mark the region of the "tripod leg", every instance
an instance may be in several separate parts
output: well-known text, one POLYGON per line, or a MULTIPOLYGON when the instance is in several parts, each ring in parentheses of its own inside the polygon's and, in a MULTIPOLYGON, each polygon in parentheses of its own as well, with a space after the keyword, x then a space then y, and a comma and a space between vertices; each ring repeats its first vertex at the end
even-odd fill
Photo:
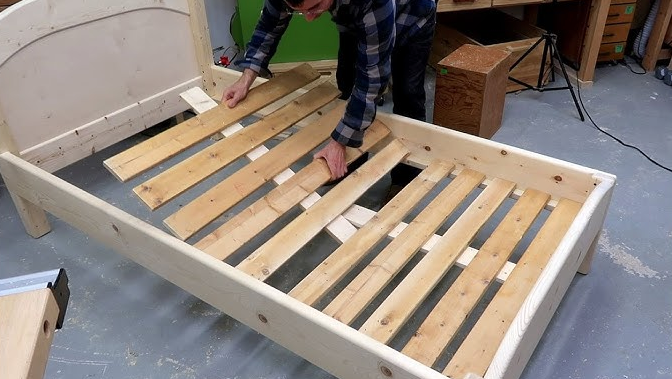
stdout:
MULTIPOLYGON (((554 58, 556 55, 554 49, 553 51, 553 46, 557 46, 555 44, 556 43, 551 44, 551 48, 552 50, 550 54, 551 57, 550 64, 551 82, 555 82, 556 78, 554 68, 554 58)), ((553 42, 556 42, 555 41, 556 36, 552 35, 551 37, 553 42)))
POLYGON ((574 91, 572 85, 565 68, 564 64, 561 59, 560 55, 553 39, 552 38, 550 42, 552 46, 552 52, 559 63, 562 72, 574 102, 577 110, 580 116, 581 121, 585 121, 585 119, 574 91))
POLYGON ((544 38, 545 41, 544 46, 541 63, 539 71, 538 79, 537 88, 542 88, 543 83, 543 79, 545 68, 545 63, 548 55, 549 45, 549 36, 545 34, 543 38, 544 38))
POLYGON ((520 57, 518 58, 514 64, 512 64, 509 70, 510 71, 512 70, 534 50, 544 39, 543 36, 542 36, 520 57))

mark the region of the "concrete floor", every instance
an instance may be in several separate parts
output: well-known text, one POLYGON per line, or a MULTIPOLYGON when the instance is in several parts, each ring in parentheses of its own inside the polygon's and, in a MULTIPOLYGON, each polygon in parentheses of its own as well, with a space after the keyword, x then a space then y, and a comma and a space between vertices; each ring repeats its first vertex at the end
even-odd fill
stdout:
MULTIPOLYGON (((632 149, 623 147, 591 126, 579 121, 568 91, 541 94, 527 92, 507 96, 503 125, 494 140, 616 174, 618 181, 590 276, 577 275, 525 371, 522 378, 598 378, 603 379, 672 378, 672 298, 671 293, 672 253, 672 173, 657 168, 632 149)), ((25 234, 5 188, 0 181, 0 278, 64 267, 70 278, 71 297, 63 329, 55 335, 45 378, 322 378, 330 375, 143 268, 104 247, 60 221, 52 219, 53 232, 35 241, 25 234)), ((624 140, 641 148, 662 163, 672 167, 672 89, 650 75, 636 76, 623 66, 599 68, 594 87, 581 91, 587 108, 598 124, 624 140)), ((156 225, 172 210, 168 208, 149 214, 130 189, 143 178, 121 185, 101 166, 103 160, 143 138, 138 135, 58 172, 59 176, 117 206, 156 225)), ((331 249, 336 245, 321 234, 310 246, 331 249)), ((368 200, 374 204, 386 188, 383 180, 368 200)), ((282 277, 276 285, 283 286, 282 277)))

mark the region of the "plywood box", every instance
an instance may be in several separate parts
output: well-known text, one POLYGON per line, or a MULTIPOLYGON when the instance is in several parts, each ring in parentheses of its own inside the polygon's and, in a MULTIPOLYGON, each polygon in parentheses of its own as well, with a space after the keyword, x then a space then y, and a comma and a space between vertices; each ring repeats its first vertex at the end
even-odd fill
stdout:
MULTIPOLYGON (((464 44, 473 44, 505 50, 511 53, 511 64, 520 57, 535 43, 545 31, 498 10, 481 10, 473 12, 445 13, 438 15, 436 30, 429 62, 432 66, 438 69, 438 62, 464 44)), ((533 86, 537 85, 543 52, 543 43, 540 43, 509 75, 533 86)), ((524 87, 508 80, 507 93, 525 88, 524 87)), ((547 82, 550 71, 550 59, 546 58, 545 82, 547 82)))
POLYGON ((489 48, 466 43, 438 63, 440 68, 436 80, 435 101, 433 123, 470 134, 487 138, 491 138, 500 127, 504 106, 506 85, 510 53, 504 50, 489 48))

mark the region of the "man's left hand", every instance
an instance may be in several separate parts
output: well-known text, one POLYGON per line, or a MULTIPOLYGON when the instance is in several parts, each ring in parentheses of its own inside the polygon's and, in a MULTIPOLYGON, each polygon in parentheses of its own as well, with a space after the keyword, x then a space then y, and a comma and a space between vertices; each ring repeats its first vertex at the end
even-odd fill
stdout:
POLYGON ((345 146, 332 139, 324 148, 317 152, 314 156, 315 159, 323 158, 326 161, 331 173, 331 180, 336 180, 342 178, 347 172, 347 167, 345 157, 345 146))

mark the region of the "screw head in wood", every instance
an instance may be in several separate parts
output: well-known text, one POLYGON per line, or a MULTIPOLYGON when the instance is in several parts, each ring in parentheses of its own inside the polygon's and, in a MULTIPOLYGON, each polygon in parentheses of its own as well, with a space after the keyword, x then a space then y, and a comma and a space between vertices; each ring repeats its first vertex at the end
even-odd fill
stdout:
POLYGON ((556 175, 555 177, 554 175, 554 179, 559 182, 563 180, 563 179, 560 175, 556 175))
POLYGON ((268 323, 268 321, 266 317, 262 314, 258 314, 258 316, 259 320, 263 323, 268 323))
POLYGON ((387 367, 383 365, 381 365, 380 368, 381 373, 385 376, 388 377, 392 377, 393 375, 392 371, 387 367))

